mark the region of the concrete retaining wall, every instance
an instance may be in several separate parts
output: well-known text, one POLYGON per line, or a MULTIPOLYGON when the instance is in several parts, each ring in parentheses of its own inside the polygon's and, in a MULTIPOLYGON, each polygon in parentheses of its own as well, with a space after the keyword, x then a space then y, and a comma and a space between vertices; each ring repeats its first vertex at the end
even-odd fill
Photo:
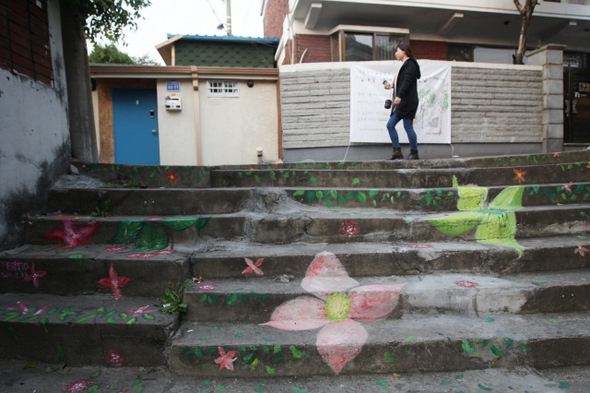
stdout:
POLYGON ((50 46, 53 74, 52 86, 34 80, 28 76, 0 69, 0 116, 1 120, 0 133, 2 140, 0 144, 0 250, 20 242, 22 234, 22 215, 37 211, 45 202, 47 189, 58 175, 62 174, 67 170, 70 159, 70 142, 68 126, 66 86, 63 59, 61 27, 58 0, 51 0, 46 3, 48 10, 50 46))
MULTIPOLYGON (((541 67, 449 62, 441 62, 452 66, 452 143, 540 143, 542 136, 543 71, 541 67)), ((350 63, 321 63, 281 67, 281 94, 283 137, 284 149, 348 146, 350 122, 350 63)), ((419 61, 424 64, 429 61, 419 61)))

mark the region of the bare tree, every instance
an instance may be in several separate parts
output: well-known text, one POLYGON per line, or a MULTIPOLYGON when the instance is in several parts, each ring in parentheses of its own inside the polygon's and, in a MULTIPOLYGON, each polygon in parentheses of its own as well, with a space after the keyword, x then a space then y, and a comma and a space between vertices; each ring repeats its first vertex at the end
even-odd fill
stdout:
POLYGON ((538 0, 524 0, 524 5, 521 5, 520 0, 513 0, 516 7, 522 18, 522 22, 521 31, 518 50, 515 61, 516 64, 523 64, 523 59, 527 44, 527 38, 529 25, 530 23, 535 6, 539 4, 538 0))

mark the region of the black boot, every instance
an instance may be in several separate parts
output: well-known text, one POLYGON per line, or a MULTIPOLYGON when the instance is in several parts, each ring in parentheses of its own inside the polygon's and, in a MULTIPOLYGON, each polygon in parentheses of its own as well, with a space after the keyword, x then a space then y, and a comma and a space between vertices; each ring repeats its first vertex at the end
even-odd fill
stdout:
POLYGON ((401 147, 393 147, 393 154, 391 158, 389 159, 392 160, 402 159, 404 158, 401 152, 401 147))
POLYGON ((419 160, 418 150, 410 150, 410 154, 407 158, 407 160, 419 160))

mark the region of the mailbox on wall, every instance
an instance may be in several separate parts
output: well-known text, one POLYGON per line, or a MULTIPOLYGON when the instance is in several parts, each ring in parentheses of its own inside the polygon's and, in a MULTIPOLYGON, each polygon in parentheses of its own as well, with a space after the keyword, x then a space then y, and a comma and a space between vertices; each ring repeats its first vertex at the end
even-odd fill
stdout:
POLYGON ((181 99, 180 97, 172 96, 167 96, 165 99, 165 106, 166 110, 182 110, 181 99))

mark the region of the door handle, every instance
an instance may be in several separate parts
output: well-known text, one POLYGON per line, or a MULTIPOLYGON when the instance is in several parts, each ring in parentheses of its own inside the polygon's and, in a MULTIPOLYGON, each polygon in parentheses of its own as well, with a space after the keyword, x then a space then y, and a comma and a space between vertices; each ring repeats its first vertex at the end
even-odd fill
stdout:
POLYGON ((154 128, 151 132, 153 133, 151 134, 155 134, 153 135, 157 134, 157 132, 154 128))

